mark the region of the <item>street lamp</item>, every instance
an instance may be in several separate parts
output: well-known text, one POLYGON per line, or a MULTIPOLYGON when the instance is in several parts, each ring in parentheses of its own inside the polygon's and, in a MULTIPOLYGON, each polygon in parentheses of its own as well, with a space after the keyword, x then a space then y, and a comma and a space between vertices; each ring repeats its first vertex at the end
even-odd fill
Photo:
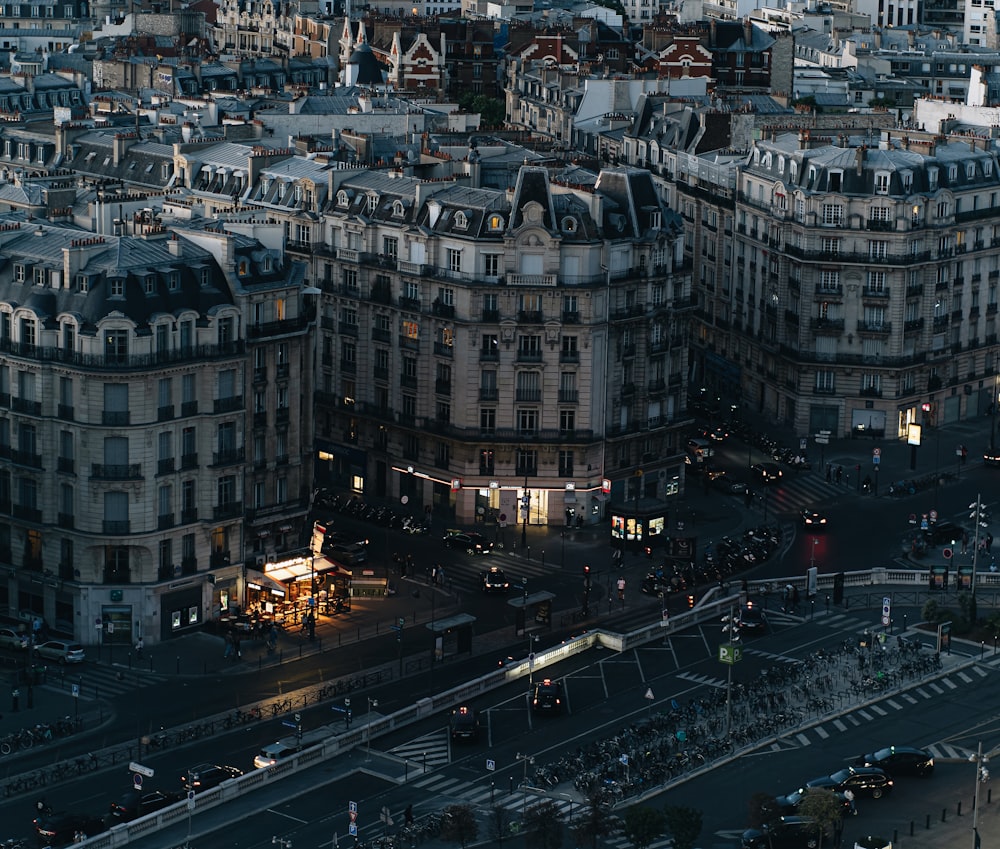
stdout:
POLYGON ((530 495, 528 491, 528 475, 526 466, 525 470, 521 512, 522 520, 521 547, 525 550, 527 549, 527 525, 530 513, 530 495))
POLYGON ((277 845, 281 847, 281 849, 292 849, 292 843, 291 839, 286 839, 276 836, 272 836, 272 845, 277 845))
POLYGON ((528 784, 527 779, 527 769, 529 764, 534 765, 534 756, 526 754, 516 753, 516 760, 523 762, 524 770, 522 784, 523 799, 522 802, 522 824, 526 815, 526 805, 528 784))
POLYGON ((529 702, 531 695, 531 689, 533 685, 533 672, 534 656, 533 645, 538 643, 540 640, 539 635, 527 634, 528 640, 528 654, 529 676, 529 702))
POLYGON ((369 696, 367 699, 368 705, 367 728, 366 732, 367 736, 367 748, 366 761, 370 761, 371 726, 371 713, 372 707, 378 707, 378 700, 369 696))
POLYGON ((989 772, 985 765, 989 762, 988 756, 984 756, 982 742, 979 741, 977 754, 969 755, 969 761, 977 765, 974 794, 973 811, 973 849, 980 849, 980 838, 978 832, 978 819, 980 796, 980 786, 989 781, 989 772))

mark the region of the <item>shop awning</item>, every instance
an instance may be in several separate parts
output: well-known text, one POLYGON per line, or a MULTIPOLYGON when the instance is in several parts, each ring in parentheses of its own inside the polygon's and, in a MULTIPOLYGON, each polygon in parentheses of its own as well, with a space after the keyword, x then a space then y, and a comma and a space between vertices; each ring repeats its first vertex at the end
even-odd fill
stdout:
POLYGON ((342 564, 335 561, 325 556, 319 556, 315 558, 315 570, 317 573, 334 572, 347 577, 351 577, 353 573, 342 564))
POLYGON ((273 595, 284 597, 286 594, 285 589, 281 584, 270 577, 254 570, 247 570, 247 582, 248 588, 253 588, 271 593, 273 595))
POLYGON ((305 575, 309 575, 312 570, 309 561, 303 561, 299 562, 295 562, 289 565, 269 571, 266 575, 276 582, 284 583, 296 580, 305 575))

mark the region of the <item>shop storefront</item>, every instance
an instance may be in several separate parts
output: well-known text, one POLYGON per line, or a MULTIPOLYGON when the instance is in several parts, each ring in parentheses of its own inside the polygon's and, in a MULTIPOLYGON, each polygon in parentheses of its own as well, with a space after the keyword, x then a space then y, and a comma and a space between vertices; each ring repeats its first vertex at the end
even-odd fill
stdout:
POLYGON ((257 611, 282 624, 298 622, 305 613, 314 610, 324 614, 335 613, 344 608, 344 599, 349 598, 352 576, 351 570, 325 556, 306 556, 267 564, 263 574, 267 587, 261 582, 257 597, 270 605, 270 609, 260 607, 257 611), (279 599, 277 587, 285 596, 279 599))
POLYGON ((160 601, 161 639, 167 639, 194 630, 202 624, 202 588, 200 582, 162 595, 160 601))
POLYGON ((101 642, 105 645, 122 645, 131 646, 133 642, 133 625, 132 606, 127 604, 109 604, 102 605, 101 612, 102 625, 101 642))
POLYGON ((351 446, 340 445, 317 437, 314 472, 316 485, 364 495, 367 472, 367 453, 351 446))
POLYGON ((631 510, 613 507, 611 513, 611 540, 613 547, 619 548, 625 545, 646 546, 657 546, 665 540, 669 522, 668 513, 663 506, 650 509, 631 510))

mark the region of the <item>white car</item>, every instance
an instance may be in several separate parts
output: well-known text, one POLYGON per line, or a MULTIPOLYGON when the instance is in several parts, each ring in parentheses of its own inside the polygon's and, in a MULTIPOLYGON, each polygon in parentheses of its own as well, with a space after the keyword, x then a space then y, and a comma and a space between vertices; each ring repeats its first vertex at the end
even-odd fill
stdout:
POLYGON ((0 627, 0 647, 18 649, 26 649, 29 643, 29 640, 26 634, 21 633, 14 629, 9 627, 0 627))
POLYGON ((50 640, 36 647, 35 651, 41 657, 57 661, 62 664, 83 662, 85 658, 85 651, 82 645, 74 642, 59 640, 50 640))

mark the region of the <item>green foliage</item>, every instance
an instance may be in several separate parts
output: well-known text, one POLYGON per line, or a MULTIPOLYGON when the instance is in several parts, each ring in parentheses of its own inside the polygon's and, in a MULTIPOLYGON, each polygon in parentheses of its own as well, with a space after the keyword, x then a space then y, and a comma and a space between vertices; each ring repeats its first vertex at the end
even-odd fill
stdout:
POLYGON ((482 128, 498 128, 503 126, 506 117, 504 101, 496 98, 492 98, 486 95, 466 92, 459 98, 458 105, 467 112, 480 114, 480 120, 482 128))
POLYGON ((933 624, 941 621, 946 614, 942 609, 938 602, 934 599, 928 599, 923 606, 921 615, 924 621, 933 624))
POLYGON ((580 816, 573 826, 572 832, 577 846, 588 845, 593 849, 597 849, 598 840, 612 832, 612 821, 609 808, 601 799, 599 794, 591 793, 587 798, 580 816))
POLYGON ((842 804, 840 798, 832 791, 820 788, 815 788, 808 791, 798 808, 798 814, 812 818, 821 827, 823 834, 836 834, 840 829, 842 814, 842 804))
POLYGON ((502 846, 504 840, 510 830, 511 821, 512 817, 508 809, 498 805, 494 805, 490 810, 487 821, 489 833, 497 842, 498 846, 502 846))
POLYGON ((668 806, 664 807, 663 812, 666 823, 666 831, 672 841, 672 849, 693 849, 703 828, 703 819, 700 810, 685 806, 668 806))
POLYGON ((563 836, 561 813, 556 804, 549 798, 527 809, 525 813, 525 841, 529 849, 560 849, 562 844, 563 836))
POLYGON ((760 830, 763 826, 776 820, 780 815, 775 798, 768 793, 758 792, 753 795, 749 802, 749 827, 760 830))
POLYGON ((634 806, 627 809, 625 813, 623 830, 625 836, 636 849, 646 849, 653 841, 662 836, 666 822, 664 814, 660 811, 649 807, 641 806, 634 806))
POLYGON ((456 804, 445 808, 441 829, 441 837, 446 841, 457 842, 465 849, 469 843, 474 841, 478 835, 478 824, 474 809, 468 805, 456 804))

